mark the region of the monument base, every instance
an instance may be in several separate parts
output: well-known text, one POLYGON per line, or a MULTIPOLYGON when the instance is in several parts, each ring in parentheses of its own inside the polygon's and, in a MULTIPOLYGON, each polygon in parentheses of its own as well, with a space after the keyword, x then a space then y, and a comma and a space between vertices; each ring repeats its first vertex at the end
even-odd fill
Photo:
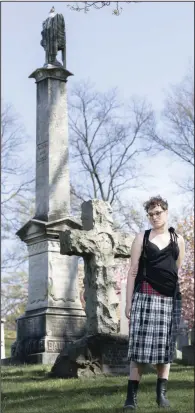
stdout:
POLYGON ((127 360, 128 344, 128 336, 100 334, 90 336, 86 336, 81 339, 76 341, 66 348, 58 357, 51 371, 51 376, 65 378, 93 377, 99 375, 127 375, 129 371, 129 364, 127 360))
POLYGON ((35 364, 52 365, 54 364, 56 360, 59 355, 59 353, 35 353, 37 354, 32 354, 25 357, 25 361, 24 359, 23 361, 16 357, 12 357, 6 358, 1 360, 1 366, 10 366, 26 364, 35 364))
POLYGON ((32 363, 53 364, 58 356, 69 344, 83 336, 86 331, 85 327, 86 323, 86 316, 82 310, 78 314, 78 310, 74 309, 46 308, 48 309, 42 309, 26 312, 24 316, 20 317, 17 321, 17 338, 11 349, 11 354, 13 361, 17 359, 18 361, 26 363, 32 363))

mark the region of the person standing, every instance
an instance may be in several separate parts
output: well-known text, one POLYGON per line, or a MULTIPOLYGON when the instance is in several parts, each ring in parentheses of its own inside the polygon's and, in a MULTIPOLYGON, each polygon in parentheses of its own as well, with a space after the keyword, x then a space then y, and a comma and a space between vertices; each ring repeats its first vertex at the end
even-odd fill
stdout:
POLYGON ((124 409, 135 409, 137 406, 137 393, 143 370, 144 364, 151 364, 155 365, 157 370, 156 401, 159 407, 169 407, 170 403, 166 397, 168 376, 169 378, 170 365, 173 361, 175 349, 176 339, 180 322, 181 310, 181 295, 179 287, 178 274, 178 270, 181 266, 185 253, 185 248, 183 236, 177 234, 172 227, 168 228, 168 203, 159 196, 156 196, 149 199, 144 205, 145 210, 149 219, 151 225, 151 229, 137 235, 133 242, 131 252, 131 262, 127 280, 126 303, 125 315, 130 321, 128 358, 130 362, 130 372, 127 389, 127 397, 124 405, 124 409))

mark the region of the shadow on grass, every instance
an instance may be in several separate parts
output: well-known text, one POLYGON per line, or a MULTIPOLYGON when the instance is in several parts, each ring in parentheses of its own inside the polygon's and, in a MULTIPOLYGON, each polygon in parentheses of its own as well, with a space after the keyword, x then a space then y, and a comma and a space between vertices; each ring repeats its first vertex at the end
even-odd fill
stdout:
MULTIPOLYGON (((120 413, 124 412, 123 405, 125 399, 122 401, 120 406, 115 406, 120 403, 116 402, 116 405, 111 407, 104 404, 104 400, 102 400, 102 406, 100 407, 89 406, 85 407, 79 407, 80 402, 78 401, 67 399, 63 397, 59 398, 59 396, 57 401, 53 400, 53 394, 47 397, 43 397, 41 400, 36 398, 32 401, 27 400, 11 403, 9 401, 9 413, 14 413, 19 411, 18 406, 22 408, 22 411, 27 411, 23 409, 27 408, 28 413, 34 413, 34 408, 40 413, 50 412, 59 413, 72 413, 70 412, 79 413, 120 413), (34 407, 32 411, 29 410, 29 402, 33 403, 34 407)), ((142 401, 139 405, 137 412, 148 413, 157 413, 164 412, 164 409, 159 409, 154 401, 150 401, 144 402, 142 401)), ((169 408, 169 413, 178 413, 182 410, 175 408, 169 408)), ((182 413, 190 413, 188 408, 186 405, 186 411, 183 407, 182 413)), ((8 411, 6 409, 0 413, 5 413, 8 411)), ((129 410, 125 410, 125 412, 129 412, 129 410)), ((81 403, 84 404, 84 401, 81 403)))
MULTIPOLYGON (((18 377, 22 377, 26 380, 34 380, 35 378, 39 378, 47 380, 49 379, 53 381, 56 381, 60 379, 57 377, 53 377, 50 375, 50 371, 49 371, 45 369, 33 369, 29 372, 27 369, 23 368, 22 370, 18 369, 15 371, 6 370, 2 371, 2 372, 1 376, 3 380, 7 380, 10 376, 11 380, 18 379, 18 377)), ((171 366, 171 373, 179 373, 183 374, 184 372, 186 373, 190 373, 194 374, 194 367, 190 366, 184 366, 180 367, 179 365, 175 365, 171 366)), ((152 379, 156 377, 156 372, 155 370, 152 372, 148 372, 143 374, 143 377, 148 377, 146 376, 150 375, 152 379)), ((117 376, 102 376, 103 380, 107 380, 106 379, 110 380, 110 378, 117 379, 117 376)), ((121 376, 122 379, 127 379, 127 376, 123 375, 125 376, 121 376)), ((64 379, 65 382, 68 379, 64 379)))
MULTIPOLYGON (((2 381, 6 382, 10 381, 11 382, 24 382, 28 381, 28 382, 37 380, 42 381, 51 381, 55 383, 59 380, 64 380, 64 384, 69 380, 50 376, 50 369, 46 368, 32 368, 29 372, 28 367, 30 366, 26 366, 20 369, 19 368, 14 370, 6 369, 1 371, 1 375, 2 381)), ((192 374, 194 377, 194 368, 191 366, 180 366, 177 364, 173 364, 171 367, 171 375, 178 373, 180 373, 180 377, 184 374, 192 374)), ((109 386, 111 385, 110 380, 115 380, 119 379, 119 376, 102 376, 102 378, 98 377, 90 380, 92 382, 99 382, 99 380, 104 380, 104 385, 107 381, 109 386)), ((147 385, 151 385, 152 383, 156 381, 156 370, 150 374, 149 381, 147 379, 147 385)), ((89 379, 79 379, 73 378, 70 380, 75 380, 76 383, 77 379, 79 384, 86 380, 86 384, 89 379)), ((121 376, 120 379, 123 382, 128 380, 127 376, 121 376)), ((142 384, 144 380, 149 375, 144 373, 143 375, 142 384)), ((170 382, 173 382, 172 378, 170 376, 170 382)), ((178 380, 175 381, 178 382, 178 380)))
MULTIPOLYGON (((123 407, 123 406, 119 407, 115 407, 107 408, 108 407, 102 408, 93 408, 93 413, 98 413, 102 412, 109 413, 128 413, 132 412, 132 409, 128 409, 124 410, 123 407)), ((138 407, 136 411, 139 412, 150 413, 152 412, 159 413, 163 411, 164 413, 164 409, 159 409, 157 406, 156 409, 154 405, 152 406, 143 406, 138 407)), ((88 413, 90 412, 90 408, 88 409, 84 408, 82 409, 74 409, 74 413, 88 413)), ((175 410, 169 409, 169 413, 178 413, 178 410, 175 410)), ((188 413, 190 412, 184 411, 182 412, 184 413, 188 413)))
MULTIPOLYGON (((67 397, 73 399, 79 397, 79 399, 86 399, 86 396, 93 397, 100 397, 111 396, 120 392, 126 394, 127 384, 122 383, 118 385, 113 384, 107 386, 105 385, 101 386, 87 387, 78 388, 80 387, 74 387, 73 389, 64 387, 64 390, 61 383, 60 388, 52 389, 48 388, 48 389, 43 388, 37 389, 38 388, 33 389, 14 392, 10 392, 6 393, 10 400, 16 401, 16 399, 23 399, 21 398, 30 399, 53 398, 54 400, 58 397, 67 397)), ((194 383, 191 381, 174 380, 170 380, 169 383, 168 390, 171 392, 180 389, 185 390, 189 390, 194 389, 194 383)), ((146 392, 151 391, 152 393, 155 388, 156 382, 152 382, 140 383, 140 391, 146 392)), ((1 395, 6 394, 3 391, 1 395)))
POLYGON ((14 379, 11 377, 9 377, 3 378, 3 382, 6 383, 10 382, 11 383, 15 383, 13 382, 20 383, 24 383, 33 381, 33 382, 35 381, 44 382, 52 380, 48 377, 37 377, 39 376, 31 377, 26 376, 28 377, 23 376, 25 377, 15 377, 14 379))
POLYGON ((22 368, 15 371, 11 371, 6 369, 7 370, 2 371, 1 374, 2 378, 12 377, 13 378, 20 376, 24 376, 30 378, 35 375, 40 376, 46 377, 48 374, 49 373, 45 370, 36 369, 29 372, 30 371, 25 370, 25 368, 22 368))
MULTIPOLYGON (((49 382, 58 382, 58 380, 63 380, 63 379, 52 378, 47 375, 44 371, 42 372, 38 371, 34 371, 32 376, 22 374, 18 375, 18 373, 14 378, 12 375, 8 375, 1 378, 4 383, 15 383, 13 382, 19 383, 34 382, 39 381, 40 383, 49 382)), ((113 384, 109 382, 109 378, 104 378, 104 387, 99 386, 99 377, 97 381, 94 379, 90 383, 97 383, 98 387, 96 386, 88 388, 88 393, 93 392, 96 394, 100 392, 102 395, 102 390, 104 390, 103 394, 108 393, 112 393, 119 390, 122 391, 126 390, 127 384, 128 379, 124 377, 122 382, 119 384, 113 384), (126 382, 124 385, 124 381, 126 382)), ((190 379, 185 381, 172 379, 170 377, 169 384, 169 389, 176 389, 180 388, 185 389, 189 389, 194 388, 194 383, 190 379)), ((156 383, 156 377, 152 378, 152 380, 145 382, 143 377, 142 381, 139 385, 143 388, 154 387, 156 383)), ((71 392, 71 388, 66 388, 67 379, 64 379, 64 391, 71 392)), ((86 382, 78 379, 74 379, 76 384, 77 380, 78 380, 78 387, 82 386, 82 384, 86 382)), ((81 392, 85 391, 87 387, 85 389, 77 388, 77 392, 81 392)), ((177 373, 177 370, 173 371, 177 373)), ((73 391, 75 392, 75 388, 73 391)))
MULTIPOLYGON (((8 390, 2 392, 2 401, 5 402, 5 409, 2 409, 2 413, 15 413, 28 411, 28 413, 33 413, 33 405, 37 413, 70 413, 74 411, 76 413, 107 413, 118 413, 123 411, 123 406, 117 407, 120 398, 122 404, 124 398, 125 400, 128 377, 115 378, 102 378, 103 384, 100 378, 89 380, 76 380, 69 381, 50 378, 47 370, 36 369, 31 371, 19 369, 13 372, 4 370, 2 376, 2 380, 8 390), (28 382, 28 386, 33 387, 35 382, 40 383, 35 388, 26 388, 22 390, 22 384, 28 382), (14 385, 20 383, 16 391, 12 391, 14 385), (79 407, 79 406, 91 403, 91 407, 79 407), (102 405, 102 407, 93 406, 94 402, 102 405), (113 405, 116 400, 115 405, 111 409, 109 399, 113 405), (32 411, 28 410, 32 403, 32 411), (116 379, 119 383, 112 382, 116 379)), ((184 392, 191 391, 194 387, 193 378, 188 378, 188 374, 192 375, 193 368, 186 367, 185 373, 184 369, 176 365, 171 368, 174 378, 170 378, 168 389, 170 393, 174 393, 180 389, 184 392), (180 373, 178 379, 176 379, 177 375, 174 376, 175 373, 180 373), (187 378, 183 381, 182 375, 187 378)), ((152 375, 149 379, 143 380, 140 385, 140 393, 142 393, 142 405, 139 407, 138 412, 151 413, 161 412, 161 410, 154 405, 156 377, 152 375), (145 397, 145 408, 143 400, 145 397)), ((183 410, 169 409, 169 413, 191 413, 184 402, 183 410)))

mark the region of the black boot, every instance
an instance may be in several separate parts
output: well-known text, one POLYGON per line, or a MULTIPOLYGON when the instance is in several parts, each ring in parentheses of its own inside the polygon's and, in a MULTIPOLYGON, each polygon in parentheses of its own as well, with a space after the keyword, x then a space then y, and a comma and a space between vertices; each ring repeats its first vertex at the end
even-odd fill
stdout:
POLYGON ((127 393, 127 397, 124 405, 124 409, 128 409, 127 408, 131 409, 135 409, 137 406, 137 394, 139 382, 135 380, 129 380, 128 382, 127 393))
POLYGON ((157 397, 156 401, 159 407, 170 407, 170 404, 167 398, 166 399, 167 383, 167 379, 159 378, 157 380, 157 384, 156 389, 157 397))

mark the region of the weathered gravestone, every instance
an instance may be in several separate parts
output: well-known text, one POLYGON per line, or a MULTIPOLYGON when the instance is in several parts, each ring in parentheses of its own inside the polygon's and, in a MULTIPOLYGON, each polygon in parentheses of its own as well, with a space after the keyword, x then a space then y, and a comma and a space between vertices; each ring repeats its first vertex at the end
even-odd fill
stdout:
POLYGON ((175 360, 181 360, 182 358, 182 349, 184 346, 188 346, 189 342, 188 331, 188 326, 186 322, 181 318, 179 329, 176 342, 175 355, 175 360))
POLYGON ((68 153, 68 125, 67 102, 67 79, 71 74, 65 67, 65 57, 63 53, 63 64, 56 62, 57 50, 63 47, 65 53, 65 26, 63 16, 51 13, 49 17, 43 24, 42 41, 46 54, 46 61, 44 67, 38 68, 29 77, 35 79, 37 87, 36 142, 36 208, 34 218, 28 221, 17 233, 21 240, 25 242, 28 248, 29 258, 29 278, 28 301, 25 314, 17 319, 17 338, 12 347, 12 358, 6 362, 15 363, 17 359, 24 362, 53 363, 62 349, 69 343, 84 335, 86 317, 79 297, 77 273, 78 265, 78 257, 61 256, 60 252, 59 231, 69 228, 81 228, 80 224, 70 217, 70 191, 68 153))
POLYGON ((193 365, 194 367, 195 355, 195 331, 193 327, 188 333, 188 345, 183 346, 182 349, 182 359, 183 363, 189 365, 193 365))
POLYGON ((75 255, 82 256, 84 260, 85 274, 84 280, 87 323, 87 334, 81 339, 74 343, 61 353, 52 369, 51 374, 60 377, 73 377, 88 376, 105 373, 108 374, 118 374, 127 373, 128 369, 127 356, 128 336, 117 335, 118 325, 117 313, 118 299, 116 292, 114 274, 115 258, 119 257, 124 258, 130 257, 130 253, 132 238, 127 234, 115 232, 113 227, 112 212, 110 205, 106 202, 98 200, 91 200, 82 204, 82 218, 83 230, 67 230, 60 233, 61 254, 66 255, 75 255))

